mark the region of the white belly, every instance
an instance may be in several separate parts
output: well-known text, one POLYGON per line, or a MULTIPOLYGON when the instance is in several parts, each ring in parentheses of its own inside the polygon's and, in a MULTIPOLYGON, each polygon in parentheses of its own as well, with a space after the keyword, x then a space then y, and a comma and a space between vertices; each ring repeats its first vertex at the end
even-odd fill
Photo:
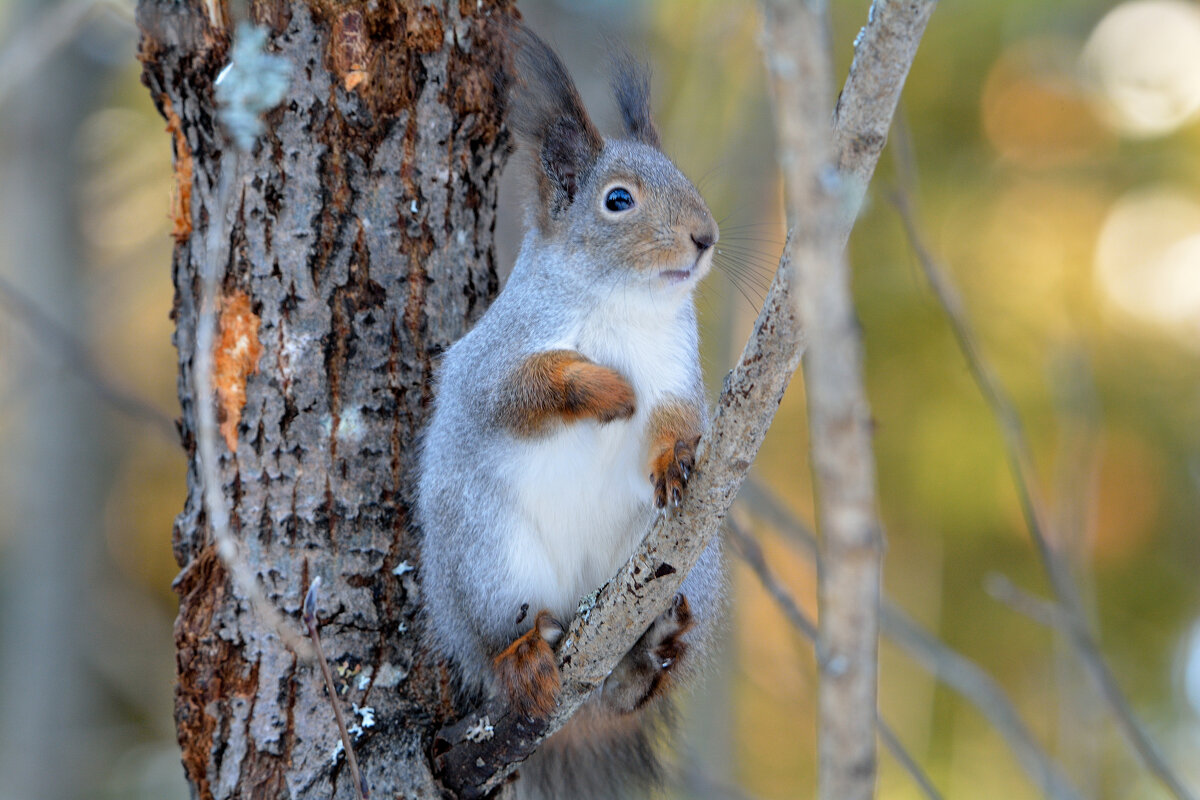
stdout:
POLYGON ((589 421, 569 425, 556 435, 523 445, 515 464, 514 483, 518 508, 510 558, 510 572, 533 609, 547 608, 564 621, 572 617, 579 600, 610 578, 631 555, 653 515, 652 488, 644 471, 644 415, 640 412, 634 419, 602 425, 589 421))
POLYGON ((607 581, 632 554, 654 517, 653 492, 649 477, 647 423, 654 408, 667 396, 688 396, 695 356, 679 332, 681 323, 659 313, 644 313, 615 320, 596 315, 570 338, 552 346, 577 350, 596 362, 617 369, 632 384, 637 400, 637 412, 631 419, 603 424, 590 420, 568 424, 550 436, 519 443, 513 472, 508 478, 518 506, 510 548, 508 570, 518 590, 531 609, 547 608, 565 622, 573 616, 580 599, 607 581))

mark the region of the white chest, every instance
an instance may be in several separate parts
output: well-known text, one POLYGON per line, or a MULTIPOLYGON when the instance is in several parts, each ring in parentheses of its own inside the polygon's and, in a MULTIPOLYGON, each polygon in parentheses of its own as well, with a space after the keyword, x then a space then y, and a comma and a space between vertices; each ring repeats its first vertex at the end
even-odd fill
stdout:
POLYGON ((693 378, 694 340, 674 317, 642 317, 637 321, 596 313, 564 340, 546 348, 576 349, 592 360, 617 370, 633 385, 638 409, 632 419, 602 424, 590 420, 567 425, 552 435, 519 444, 509 480, 517 501, 509 555, 509 572, 533 608, 546 608, 566 619, 573 615, 578 600, 610 578, 638 544, 655 513, 648 469, 647 422, 654 407, 669 395, 688 396, 693 378))

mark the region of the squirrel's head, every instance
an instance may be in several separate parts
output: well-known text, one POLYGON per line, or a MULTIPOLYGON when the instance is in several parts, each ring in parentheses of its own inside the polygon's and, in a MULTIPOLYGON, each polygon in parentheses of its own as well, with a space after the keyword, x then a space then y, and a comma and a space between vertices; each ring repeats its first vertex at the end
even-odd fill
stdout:
POLYGON ((579 249, 587 262, 608 274, 652 286, 693 286, 710 269, 718 227, 698 190, 660 149, 659 137, 650 115, 648 73, 625 52, 612 58, 612 85, 624 128, 624 137, 604 138, 594 126, 567 71, 553 49, 522 25, 512 31, 515 73, 508 120, 522 147, 528 150, 537 189, 531 222, 543 240, 579 249))

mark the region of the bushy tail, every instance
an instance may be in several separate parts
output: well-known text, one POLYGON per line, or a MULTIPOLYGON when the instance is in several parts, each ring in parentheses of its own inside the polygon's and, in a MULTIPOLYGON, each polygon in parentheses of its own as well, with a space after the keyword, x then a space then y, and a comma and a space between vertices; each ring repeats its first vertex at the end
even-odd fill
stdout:
POLYGON ((662 781, 663 771, 658 752, 669 711, 667 702, 656 703, 650 708, 630 714, 613 714, 594 700, 583 707, 567 725, 550 739, 520 767, 513 795, 518 800, 627 800, 648 796, 651 788, 662 781))

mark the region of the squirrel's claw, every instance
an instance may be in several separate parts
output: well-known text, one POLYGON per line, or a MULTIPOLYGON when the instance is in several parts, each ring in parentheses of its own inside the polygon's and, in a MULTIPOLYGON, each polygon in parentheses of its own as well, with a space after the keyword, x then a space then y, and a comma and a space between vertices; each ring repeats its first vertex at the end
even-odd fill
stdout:
POLYGON ((669 503, 677 509, 682 503, 683 495, 695 464, 695 449, 698 443, 698 438, 693 441, 678 439, 672 444, 665 446, 653 460, 650 478, 655 490, 655 506, 660 509, 665 509, 669 503))
POLYGON ((688 647, 681 637, 695 624, 686 596, 681 593, 676 595, 670 607, 659 615, 635 645, 625 656, 605 682, 603 696, 607 704, 617 711, 630 712, 642 707, 668 690, 671 676, 688 647))

